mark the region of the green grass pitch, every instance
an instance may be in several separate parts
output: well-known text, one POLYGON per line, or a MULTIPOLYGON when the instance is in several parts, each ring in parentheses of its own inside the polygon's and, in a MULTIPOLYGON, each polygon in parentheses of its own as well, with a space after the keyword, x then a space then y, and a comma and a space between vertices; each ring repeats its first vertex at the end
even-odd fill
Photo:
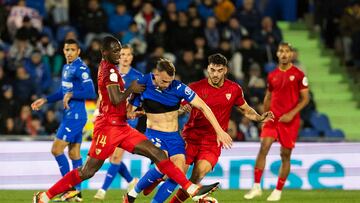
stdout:
MULTIPOLYGON (((281 201, 279 202, 286 203, 360 203, 360 191, 329 190, 284 190, 281 201)), ((254 200, 249 201, 243 199, 243 196, 246 191, 244 190, 218 190, 211 195, 221 203, 233 203, 244 202, 248 203, 259 202, 266 202, 266 197, 270 194, 271 190, 264 191, 262 196, 254 200)), ((0 190, 0 203, 30 203, 33 195, 35 191, 29 190, 0 190)), ((84 190, 83 193, 84 203, 122 203, 122 195, 126 192, 121 190, 109 190, 105 201, 97 201, 93 199, 93 195, 97 192, 94 190, 84 190)), ((147 203, 151 201, 151 197, 145 197, 141 194, 136 202, 141 203, 147 203)), ((188 200, 187 203, 193 202, 188 200)))

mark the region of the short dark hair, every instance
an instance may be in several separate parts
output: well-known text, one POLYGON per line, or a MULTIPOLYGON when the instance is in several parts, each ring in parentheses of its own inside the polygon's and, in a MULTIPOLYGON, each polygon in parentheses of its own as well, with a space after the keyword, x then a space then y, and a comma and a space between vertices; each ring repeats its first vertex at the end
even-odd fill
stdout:
POLYGON ((118 39, 112 36, 107 36, 103 38, 101 45, 101 50, 109 50, 110 48, 111 43, 115 43, 114 42, 116 43, 119 42, 121 47, 121 44, 118 39))
POLYGON ((289 51, 294 51, 294 49, 292 45, 290 43, 286 42, 280 42, 278 46, 278 48, 282 46, 286 46, 291 50, 289 51))
POLYGON ((176 71, 175 67, 171 61, 167 59, 161 58, 160 58, 157 63, 156 68, 159 72, 166 71, 166 73, 170 76, 174 76, 176 71))
POLYGON ((217 54, 213 54, 208 57, 208 62, 209 64, 222 65, 227 66, 228 61, 227 60, 225 56, 219 53, 215 53, 217 54))
POLYGON ((68 39, 64 41, 64 45, 67 44, 76 44, 79 49, 80 47, 80 46, 79 42, 75 39, 68 39))

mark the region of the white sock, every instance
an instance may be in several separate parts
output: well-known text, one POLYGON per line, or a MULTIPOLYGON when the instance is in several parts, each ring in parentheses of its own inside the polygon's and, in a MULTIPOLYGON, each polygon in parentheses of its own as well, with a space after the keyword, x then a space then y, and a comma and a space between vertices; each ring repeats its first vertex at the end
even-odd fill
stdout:
POLYGON ((49 202, 50 200, 45 191, 43 194, 42 192, 41 199, 43 202, 49 202))
POLYGON ((136 198, 137 197, 139 193, 136 192, 135 189, 133 189, 129 191, 128 195, 133 197, 136 198))
POLYGON ((192 195, 198 190, 199 186, 195 184, 191 184, 187 189, 186 192, 187 190, 188 194, 192 195))

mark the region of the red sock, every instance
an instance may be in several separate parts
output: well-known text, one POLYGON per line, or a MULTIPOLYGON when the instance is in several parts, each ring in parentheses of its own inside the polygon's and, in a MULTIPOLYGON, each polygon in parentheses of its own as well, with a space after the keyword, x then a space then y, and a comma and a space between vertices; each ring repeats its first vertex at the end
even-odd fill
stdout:
POLYGON ((186 190, 192 183, 187 179, 186 178, 183 172, 177 167, 168 159, 161 161, 156 164, 161 173, 165 174, 170 178, 180 185, 180 186, 186 190))
POLYGON ((282 190, 286 182, 286 178, 280 178, 279 176, 276 188, 278 190, 282 190))
POLYGON ((185 200, 189 198, 189 197, 188 193, 180 189, 177 192, 172 198, 169 202, 170 203, 181 203, 187 201, 185 200))
POLYGON ((263 170, 261 169, 255 168, 254 171, 254 182, 256 183, 260 183, 263 172, 263 170))
POLYGON ((68 190, 82 182, 81 178, 79 176, 78 169, 74 169, 68 173, 61 179, 50 188, 46 193, 49 198, 50 199, 51 199, 55 196, 68 190))

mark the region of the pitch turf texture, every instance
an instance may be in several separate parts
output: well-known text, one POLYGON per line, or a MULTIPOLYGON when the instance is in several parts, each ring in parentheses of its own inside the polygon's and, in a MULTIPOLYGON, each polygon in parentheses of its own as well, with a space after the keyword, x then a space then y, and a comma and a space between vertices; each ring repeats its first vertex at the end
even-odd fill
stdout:
MULTIPOLYGON (((327 190, 285 190, 283 193, 282 200, 279 202, 286 203, 360 203, 360 191, 327 190)), ((270 190, 263 192, 263 196, 259 197, 254 200, 244 200, 243 196, 246 191, 244 190, 218 190, 211 195, 221 203, 233 203, 244 202, 248 203, 259 202, 266 202, 266 197, 270 194, 270 190)), ((0 190, 0 203, 30 203, 33 195, 35 191, 27 190, 0 190)), ((94 190, 83 190, 84 203, 122 203, 122 195, 126 192, 121 190, 109 190, 106 197, 106 200, 102 201, 98 201, 93 199, 93 195, 97 192, 94 190)), ((151 197, 145 197, 141 195, 136 202, 141 203, 147 203, 151 201, 151 197)), ((193 202, 188 200, 187 203, 193 202)))

